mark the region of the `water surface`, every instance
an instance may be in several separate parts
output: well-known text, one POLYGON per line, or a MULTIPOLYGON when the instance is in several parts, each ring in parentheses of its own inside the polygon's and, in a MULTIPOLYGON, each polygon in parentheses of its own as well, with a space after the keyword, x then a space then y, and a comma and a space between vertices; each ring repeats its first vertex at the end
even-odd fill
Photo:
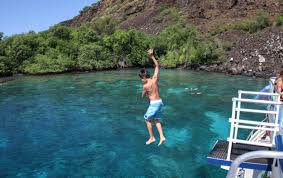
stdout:
MULTIPOLYGON (((243 77, 231 77, 220 74, 174 70, 162 70, 159 81, 160 93, 165 105, 163 109, 163 120, 164 130, 167 141, 165 145, 157 148, 158 138, 156 143, 146 146, 145 142, 148 136, 143 116, 149 102, 145 99, 141 99, 141 83, 138 79, 136 70, 126 70, 124 71, 111 71, 82 74, 34 77, 23 77, 0 86, 0 111, 1 115, 0 130, 0 177, 37 177, 41 178, 50 177, 164 177, 210 177, 217 178, 224 177, 226 172, 218 167, 206 164, 206 156, 217 139, 224 139, 228 138, 229 126, 228 119, 231 114, 231 97, 236 96, 239 89, 248 90, 260 90, 267 82, 266 80, 243 77)), ((155 129, 156 139, 158 135, 155 129)))

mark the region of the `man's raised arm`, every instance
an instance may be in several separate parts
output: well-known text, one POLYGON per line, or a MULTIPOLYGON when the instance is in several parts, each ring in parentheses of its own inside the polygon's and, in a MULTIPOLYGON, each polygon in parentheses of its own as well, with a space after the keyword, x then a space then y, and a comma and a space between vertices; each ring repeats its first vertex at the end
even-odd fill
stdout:
POLYGON ((151 58, 155 65, 155 68, 153 78, 157 78, 158 76, 159 70, 159 66, 158 62, 155 57, 153 53, 153 49, 149 49, 148 52, 149 57, 151 58))

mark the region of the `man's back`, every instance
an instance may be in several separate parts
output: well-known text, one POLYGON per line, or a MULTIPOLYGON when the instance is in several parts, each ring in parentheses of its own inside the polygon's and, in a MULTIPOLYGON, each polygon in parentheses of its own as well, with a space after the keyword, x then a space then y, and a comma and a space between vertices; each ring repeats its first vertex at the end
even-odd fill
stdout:
POLYGON ((158 83, 157 76, 156 78, 150 79, 148 79, 146 84, 144 84, 144 87, 143 85, 145 92, 146 90, 147 95, 150 100, 151 101, 155 100, 159 100, 160 98, 158 88, 158 83))

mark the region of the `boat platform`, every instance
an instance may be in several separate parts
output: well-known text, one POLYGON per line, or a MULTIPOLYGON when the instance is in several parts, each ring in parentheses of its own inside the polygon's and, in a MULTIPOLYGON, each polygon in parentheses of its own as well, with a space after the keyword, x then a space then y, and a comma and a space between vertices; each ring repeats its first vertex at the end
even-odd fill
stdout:
MULTIPOLYGON (((207 158, 207 159, 209 163, 214 164, 225 166, 230 166, 233 161, 234 160, 239 156, 246 153, 253 151, 263 151, 263 150, 267 151, 271 151, 273 149, 269 147, 252 145, 237 143, 233 143, 232 148, 230 160, 227 160, 228 147, 229 143, 228 141, 222 140, 218 140, 209 154, 207 158)), ((262 158, 258 159, 253 159, 243 163, 239 166, 242 168, 252 169, 259 170, 265 170, 270 171, 272 166, 273 160, 272 158, 262 158)))

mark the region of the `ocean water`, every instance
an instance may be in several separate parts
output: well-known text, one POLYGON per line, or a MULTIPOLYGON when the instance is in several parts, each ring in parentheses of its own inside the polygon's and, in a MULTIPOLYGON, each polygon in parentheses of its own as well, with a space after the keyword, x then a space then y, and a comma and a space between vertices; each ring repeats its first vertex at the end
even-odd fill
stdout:
POLYGON ((231 114, 231 98, 237 95, 237 90, 259 90, 267 84, 267 80, 235 76, 231 77, 220 74, 179 70, 161 70, 159 82, 160 94, 165 105, 162 111, 163 117, 162 122, 166 139, 166 143, 160 147, 157 146, 159 139, 155 126, 153 130, 158 141, 150 145, 145 145, 148 135, 143 116, 148 106, 148 100, 141 98, 142 84, 137 75, 138 70, 125 70, 121 71, 110 71, 80 74, 71 74, 52 76, 41 76, 21 77, 16 80, 0 85, 0 177, 44 178, 51 177, 159 177, 219 178, 225 176, 227 172, 216 166, 207 164, 206 157, 217 139, 224 139, 228 138, 229 126, 228 119, 231 114))

